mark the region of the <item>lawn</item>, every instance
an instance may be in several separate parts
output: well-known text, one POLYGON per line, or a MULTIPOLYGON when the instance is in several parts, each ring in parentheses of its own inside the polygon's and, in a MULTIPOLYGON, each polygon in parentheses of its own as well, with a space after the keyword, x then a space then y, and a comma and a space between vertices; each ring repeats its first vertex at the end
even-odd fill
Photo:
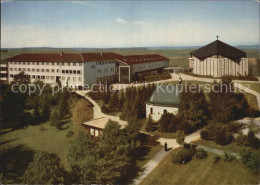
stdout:
MULTIPOLYGON (((233 142, 229 144, 224 146, 218 145, 213 141, 207 141, 202 139, 194 142, 192 142, 192 143, 205 146, 208 147, 217 149, 229 152, 239 153, 244 147, 243 146, 239 146, 235 143, 233 142)), ((250 147, 245 147, 253 150, 255 150, 250 147)), ((258 151, 260 152, 260 148, 258 151)))
POLYGON ((260 83, 240 83, 246 87, 248 87, 253 90, 259 93, 260 93, 260 83))
POLYGON ((34 153, 39 150, 43 150, 49 152, 57 153, 65 167, 68 169, 69 167, 67 160, 67 154, 71 144, 77 136, 80 130, 84 129, 79 125, 76 126, 72 124, 70 120, 65 120, 65 124, 63 126, 61 130, 59 130, 55 127, 50 126, 48 122, 33 126, 29 126, 23 129, 16 130, 12 131, 8 130, 1 130, 1 163, 0 174, 3 173, 5 179, 5 183, 21 183, 24 170, 27 168, 28 164, 32 159, 34 153), (66 136, 69 131, 75 132, 69 137, 66 136))
POLYGON ((171 163, 171 154, 175 151, 173 150, 170 155, 166 156, 166 158, 139 184, 143 185, 158 184, 172 184, 170 185, 179 184, 198 184, 200 185, 207 184, 259 184, 259 174, 254 174, 248 169, 242 165, 241 161, 237 160, 230 162, 224 162, 222 158, 217 164, 213 163, 215 154, 210 154, 206 160, 200 160, 195 158, 187 164, 183 165, 175 164, 171 163))

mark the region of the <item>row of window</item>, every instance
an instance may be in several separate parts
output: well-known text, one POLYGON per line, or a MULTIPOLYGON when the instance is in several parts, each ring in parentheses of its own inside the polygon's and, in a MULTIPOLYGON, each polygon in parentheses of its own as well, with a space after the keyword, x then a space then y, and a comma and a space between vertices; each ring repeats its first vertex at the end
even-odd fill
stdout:
MULTIPOLYGON (((148 65, 143 65, 139 66, 139 70, 140 69, 153 68, 158 67, 164 65, 161 63, 156 63, 148 65)), ((138 66, 135 67, 137 70, 138 66)))
MULTIPOLYGON (((55 80, 55 76, 50 76, 34 75, 25 75, 32 79, 45 79, 50 80, 48 79, 52 80, 55 80)), ((64 81, 71 81, 69 80, 76 81, 80 81, 83 79, 80 77, 65 77, 63 75, 61 79, 64 81)), ((10 74, 10 77, 14 77, 18 74, 10 74)))
MULTIPOLYGON (((27 72, 25 71, 30 72, 55 72, 59 73, 61 71, 58 69, 44 69, 26 68, 28 69, 24 68, 10 68, 10 71, 23 71, 27 72)), ((62 73, 65 74, 81 74, 81 70, 62 70, 62 73)))
POLYGON ((71 62, 73 63, 68 62, 64 63, 66 62, 10 62, 10 64, 14 64, 29 65, 60 65, 65 66, 63 65, 68 66, 82 66, 82 63, 71 62))
POLYGON ((95 63, 97 64, 95 65, 101 65, 108 64, 112 64, 116 62, 113 61, 100 61, 95 63))
MULTIPOLYGON (((110 70, 108 68, 105 68, 103 72, 108 72, 110 70)), ((97 69, 97 73, 102 73, 102 69, 97 69)), ((115 68, 111 68, 110 71, 112 72, 115 71, 115 68)))

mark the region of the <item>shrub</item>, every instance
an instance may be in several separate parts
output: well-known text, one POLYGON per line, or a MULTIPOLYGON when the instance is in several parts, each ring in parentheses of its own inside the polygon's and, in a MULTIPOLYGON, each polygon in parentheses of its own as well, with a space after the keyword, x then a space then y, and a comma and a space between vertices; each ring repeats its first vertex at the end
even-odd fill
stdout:
POLYGON ((194 154, 194 150, 193 149, 189 149, 183 148, 182 150, 175 152, 172 156, 172 160, 171 158, 172 163, 176 163, 181 164, 189 162, 192 158, 194 154))
POLYGON ((259 152, 255 152, 251 150, 247 149, 243 149, 240 153, 241 160, 244 165, 248 168, 255 172, 259 172, 260 170, 260 159, 259 155, 260 156, 259 152))
POLYGON ((256 137, 254 132, 251 130, 250 130, 247 136, 247 141, 249 146, 255 149, 258 149, 260 146, 260 140, 256 137))
POLYGON ((218 163, 220 161, 221 157, 219 156, 214 156, 214 164, 218 163))
POLYGON ((207 152, 202 148, 198 148, 200 149, 197 149, 196 154, 195 153, 196 158, 201 159, 206 159, 208 156, 207 152))
POLYGON ((230 162, 236 158, 235 156, 227 152, 225 152, 224 155, 224 161, 229 162, 230 162))
POLYGON ((183 145, 185 142, 184 143, 185 137, 185 135, 183 131, 177 131, 176 136, 176 141, 179 145, 183 145))
POLYGON ((101 107, 101 111, 104 113, 109 113, 110 112, 108 108, 104 103, 101 107))
POLYGON ((72 131, 70 129, 66 135, 66 137, 70 137, 75 133, 72 131))
POLYGON ((200 134, 201 138, 205 140, 210 140, 208 131, 204 130, 202 130, 200 134))
POLYGON ((230 144, 232 142, 233 138, 232 133, 228 132, 220 132, 217 134, 216 141, 215 139, 216 144, 225 145, 230 144))
POLYGON ((56 126, 60 124, 61 116, 60 115, 60 111, 59 110, 55 110, 51 112, 49 120, 50 120, 50 125, 52 126, 56 126))

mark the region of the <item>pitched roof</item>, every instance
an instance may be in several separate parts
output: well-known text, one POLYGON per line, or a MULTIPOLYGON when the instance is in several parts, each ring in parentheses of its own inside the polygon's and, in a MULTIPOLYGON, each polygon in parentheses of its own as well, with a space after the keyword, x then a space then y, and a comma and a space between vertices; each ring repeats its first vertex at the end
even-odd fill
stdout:
MULTIPOLYGON (((109 120, 109 118, 107 117, 99 117, 101 118, 94 119, 84 123, 81 124, 83 125, 93 127, 101 129, 104 129, 106 125, 109 120)), ((119 120, 115 121, 118 122, 119 125, 121 125, 121 128, 125 128, 127 124, 127 121, 119 120)))
POLYGON ((142 63, 154 62, 164 60, 170 60, 167 58, 157 54, 137 55, 133 55, 123 56, 116 53, 111 52, 107 52, 105 53, 29 53, 21 54, 2 60, 5 61, 22 61, 20 62, 27 61, 48 62, 91 62, 95 61, 116 60, 125 63, 129 65, 135 64, 142 63))
POLYGON ((121 58, 122 56, 118 54, 111 52, 104 53, 102 52, 100 53, 81 53, 81 54, 83 58, 84 62, 98 61, 109 60, 116 60, 117 58, 121 58))
POLYGON ((169 59, 160 55, 156 54, 148 54, 144 55, 133 55, 123 56, 120 58, 117 59, 120 61, 126 63, 129 65, 141 63, 144 63, 155 62, 163 60, 169 60, 169 59))
POLYGON ((22 61, 29 61, 46 62, 84 62, 80 53, 26 53, 24 54, 20 54, 6 59, 3 61, 18 61, 16 62, 22 61))
POLYGON ((155 89, 150 97, 146 103, 149 104, 161 106, 178 107, 180 103, 180 98, 179 96, 181 88, 179 85, 165 84, 163 85, 157 85, 155 89))
POLYGON ((242 57, 246 57, 246 53, 236 48, 218 40, 215 41, 209 44, 191 52, 191 54, 201 60, 203 60, 214 55, 220 55, 224 57, 226 57, 234 61, 239 62, 242 57))

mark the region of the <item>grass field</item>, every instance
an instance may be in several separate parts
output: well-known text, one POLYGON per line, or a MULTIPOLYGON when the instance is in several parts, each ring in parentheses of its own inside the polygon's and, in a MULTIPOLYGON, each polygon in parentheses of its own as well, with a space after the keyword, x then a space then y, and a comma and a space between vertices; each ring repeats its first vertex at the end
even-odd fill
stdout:
POLYGON ((251 89, 259 93, 260 93, 260 83, 240 83, 243 85, 250 88, 251 89))
MULTIPOLYGON (((169 185, 190 184, 194 185, 222 184, 230 184, 228 185, 237 184, 259 184, 259 174, 254 174, 248 169, 242 165, 241 161, 235 160, 231 162, 224 162, 222 158, 217 164, 213 164, 214 158, 214 154, 209 154, 208 158, 204 160, 200 160, 195 158, 187 164, 183 165, 175 164, 171 163, 171 154, 170 154, 139 184, 143 185, 160 184, 169 185)), ((170 152, 173 153, 174 151, 170 152)))
MULTIPOLYGON (((239 146, 235 143, 233 142, 229 144, 224 146, 218 145, 214 142, 212 141, 207 141, 202 139, 197 141, 192 142, 192 143, 205 146, 208 147, 217 149, 229 152, 240 153, 240 151, 244 148, 243 146, 239 146)), ((245 147, 250 149, 254 150, 250 147, 245 147)), ((260 149, 257 150, 255 150, 260 152, 260 149)))
POLYGON ((4 183, 21 183, 22 177, 24 171, 27 167, 29 162, 31 162, 34 153, 39 150, 43 150, 48 152, 57 153, 61 160, 62 164, 68 169, 69 167, 67 161, 67 154, 71 144, 77 136, 80 130, 84 129, 79 125, 72 125, 69 119, 64 125, 60 131, 54 127, 50 126, 48 122, 38 125, 25 127, 27 128, 12 131, 8 130, 1 130, 1 166, 0 173, 4 173, 3 174, 7 181, 4 183), (70 130, 75 133, 70 137, 65 136, 70 130))

